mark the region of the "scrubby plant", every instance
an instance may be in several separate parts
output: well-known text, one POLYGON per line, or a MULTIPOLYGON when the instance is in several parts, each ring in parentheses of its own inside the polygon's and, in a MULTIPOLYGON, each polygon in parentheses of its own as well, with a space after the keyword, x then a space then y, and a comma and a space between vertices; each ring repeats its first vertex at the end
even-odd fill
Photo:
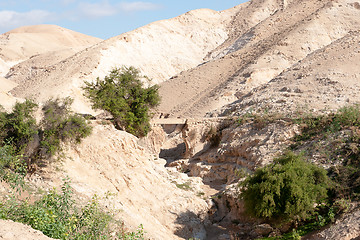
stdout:
POLYGON ((0 114, 0 137, 2 142, 7 142, 14 146, 16 152, 20 153, 25 150, 28 145, 38 133, 38 128, 34 116, 34 112, 38 105, 31 100, 26 100, 24 103, 17 102, 10 113, 2 112, 0 114))
POLYGON ((353 105, 351 106, 345 106, 339 109, 336 113, 330 114, 321 115, 313 116, 311 115, 301 116, 294 120, 294 122, 299 124, 302 128, 302 133, 296 136, 295 139, 297 141, 305 141, 310 139, 314 137, 318 137, 325 133, 334 133, 346 128, 353 127, 360 127, 360 105, 353 105))
POLYGON ((23 178, 27 173, 27 165, 23 158, 20 156, 16 155, 13 146, 9 145, 2 145, 4 146, 0 146, 0 181, 4 181, 10 184, 11 187, 15 188, 20 185, 21 186, 25 185, 24 184, 23 178))
POLYGON ((17 181, 17 178, 25 175, 24 169, 28 169, 41 160, 46 159, 51 156, 60 151, 62 142, 74 142, 78 143, 83 138, 87 136, 91 133, 91 128, 84 118, 75 114, 70 111, 70 106, 73 99, 67 98, 62 100, 58 99, 54 100, 50 100, 43 106, 43 118, 40 124, 37 123, 34 115, 37 105, 32 100, 27 100, 21 103, 17 102, 10 113, 4 111, 0 111, 0 171, 2 180, 7 180, 11 182, 17 181))
POLYGON ((274 163, 265 167, 257 169, 254 174, 248 177, 241 185, 241 196, 244 200, 246 209, 249 214, 256 217, 267 219, 275 219, 287 221, 304 219, 313 212, 315 204, 323 203, 327 197, 327 190, 329 180, 324 169, 318 167, 303 160, 302 155, 297 155, 291 152, 289 152, 274 160, 274 163))
POLYGON ((41 148, 42 152, 46 154, 53 155, 60 150, 60 143, 63 142, 73 141, 79 143, 81 139, 87 137, 91 132, 91 127, 89 126, 84 118, 73 113, 70 109, 70 107, 73 101, 71 98, 60 99, 48 100, 42 108, 44 116, 41 123, 42 132, 41 141, 41 148))
POLYGON ((97 78, 94 83, 85 82, 86 86, 84 88, 86 95, 92 102, 93 108, 105 110, 111 113, 114 119, 115 126, 119 129, 122 129, 139 137, 144 136, 150 131, 150 108, 157 106, 160 102, 160 98, 158 92, 158 86, 156 85, 146 88, 143 85, 141 81, 142 76, 140 74, 139 70, 133 67, 114 68, 103 80, 97 78))

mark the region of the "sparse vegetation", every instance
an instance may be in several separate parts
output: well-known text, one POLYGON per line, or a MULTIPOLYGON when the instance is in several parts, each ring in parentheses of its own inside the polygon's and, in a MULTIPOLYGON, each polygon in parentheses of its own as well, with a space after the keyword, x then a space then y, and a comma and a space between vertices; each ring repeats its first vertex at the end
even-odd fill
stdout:
POLYGON ((111 71, 109 75, 102 80, 97 78, 95 82, 93 83, 86 82, 86 87, 84 88, 86 95, 93 103, 93 108, 105 110, 111 113, 114 119, 114 123, 117 128, 121 129, 140 137, 144 136, 150 131, 150 108, 157 106, 160 102, 160 98, 158 92, 158 86, 156 85, 146 88, 142 85, 140 71, 132 67, 125 67, 121 68, 116 68, 111 71))
POLYGON ((123 224, 119 221, 115 220, 112 211, 106 211, 100 206, 99 201, 95 195, 92 200, 82 207, 77 204, 73 196, 69 181, 65 179, 60 194, 54 189, 44 194, 38 199, 32 203, 29 199, 21 200, 16 193, 4 200, 0 204, 0 219, 8 219, 30 225, 33 228, 41 231, 46 235, 53 238, 60 239, 114 239, 139 240, 144 239, 144 232, 141 225, 136 232, 127 233, 123 229, 123 224))
POLYGON ((22 157, 15 154, 14 152, 14 148, 10 145, 4 145, 0 147, 0 181, 4 181, 8 183, 13 187, 21 186, 25 185, 23 179, 27 173, 27 165, 25 161, 22 157))
POLYGON ((192 189, 190 185, 191 184, 188 180, 187 182, 185 182, 181 184, 175 183, 178 188, 183 190, 187 190, 187 191, 192 189))
POLYGON ((91 128, 87 123, 85 119, 75 114, 70 111, 71 98, 61 100, 49 100, 42 109, 44 117, 39 125, 36 121, 34 115, 37 105, 32 100, 27 100, 22 103, 16 102, 11 113, 0 112, 0 171, 2 179, 12 183, 17 182, 21 176, 25 176, 27 171, 33 164, 37 164, 42 160, 49 159, 49 157, 61 151, 61 142, 80 142, 82 138, 88 136, 91 132, 91 128))
POLYGON ((70 107, 73 101, 71 98, 66 98, 61 100, 60 99, 50 100, 46 102, 42 109, 44 115, 43 119, 41 123, 41 149, 43 154, 47 154, 51 156, 57 152, 61 150, 60 142, 72 142, 79 143, 80 141, 91 133, 91 127, 87 124, 85 119, 82 117, 72 113, 70 107))

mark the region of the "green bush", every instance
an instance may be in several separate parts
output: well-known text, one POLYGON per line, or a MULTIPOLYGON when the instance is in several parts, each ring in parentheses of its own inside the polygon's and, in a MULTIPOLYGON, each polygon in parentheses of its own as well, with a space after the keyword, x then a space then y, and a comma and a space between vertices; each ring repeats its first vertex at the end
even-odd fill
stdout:
POLYGON ((242 183, 241 188, 242 192, 241 196, 244 200, 246 209, 249 214, 256 217, 268 219, 290 220, 304 219, 312 213, 316 203, 322 203, 327 197, 327 186, 329 181, 325 170, 304 161, 301 155, 297 155, 293 153, 289 152, 284 155, 276 159, 273 164, 257 170, 242 183))
POLYGON ((20 200, 18 196, 14 195, 7 199, 3 200, 0 204, 0 219, 8 219, 30 225, 33 228, 41 231, 47 236, 58 239, 77 239, 81 240, 86 239, 93 240, 104 239, 118 239, 137 240, 144 239, 144 233, 141 225, 137 232, 128 233, 124 232, 122 223, 114 219, 113 214, 109 211, 105 211, 100 205, 96 196, 83 207, 79 207, 76 203, 73 197, 72 190, 68 181, 65 181, 62 187, 62 191, 59 193, 54 189, 45 194, 33 203, 27 200, 20 200))
POLYGON ((70 106, 73 99, 68 98, 61 100, 50 100, 43 106, 43 117, 41 124, 37 124, 34 115, 37 105, 32 100, 27 100, 22 103, 17 102, 9 114, 4 111, 0 111, 0 178, 9 182, 17 182, 19 178, 23 177, 26 173, 25 168, 33 168, 36 163, 53 155, 61 150, 61 142, 72 142, 79 143, 81 139, 87 136, 91 133, 91 129, 84 118, 75 114, 70 111, 70 106))
POLYGON ((116 68, 111 71, 112 72, 101 81, 98 77, 95 83, 90 83, 86 82, 86 87, 84 87, 87 97, 93 102, 93 108, 106 110, 111 113, 114 118, 115 125, 118 129, 122 129, 139 137, 144 136, 149 132, 150 128, 149 122, 150 120, 150 108, 159 104, 160 100, 158 93, 158 86, 155 86, 144 88, 141 79, 140 71, 132 67, 124 67, 122 68, 116 68))
POLYGON ((1 141, 9 143, 14 146, 15 150, 19 153, 24 151, 28 145, 38 133, 38 130, 35 118, 34 117, 34 112, 37 106, 34 102, 30 100, 26 100, 25 102, 21 103, 18 102, 15 104, 11 113, 1 112, 0 115, 0 132, 1 141))
POLYGON ((42 129, 41 144, 42 153, 53 155, 60 150, 60 143, 63 142, 73 141, 79 143, 81 139, 86 137, 90 135, 91 131, 91 127, 87 124, 84 118, 75 114, 71 112, 70 107, 73 101, 71 98, 67 98, 60 100, 61 99, 50 100, 46 102, 42 109, 44 114, 41 124, 42 129))
POLYGON ((4 181, 10 184, 10 186, 14 188, 18 186, 18 185, 23 186, 24 182, 23 179, 24 177, 27 173, 27 165, 23 158, 21 156, 17 156, 14 151, 14 148, 10 145, 3 145, 5 146, 0 146, 0 181, 4 181))

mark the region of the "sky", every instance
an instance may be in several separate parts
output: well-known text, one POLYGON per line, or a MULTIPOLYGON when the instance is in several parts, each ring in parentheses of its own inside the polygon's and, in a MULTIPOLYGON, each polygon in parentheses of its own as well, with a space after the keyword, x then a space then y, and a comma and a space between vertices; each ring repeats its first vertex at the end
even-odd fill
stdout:
POLYGON ((207 8, 219 11, 224 10, 245 2, 247 0, 154 0, 134 1, 128 0, 124 1, 106 0, 4 0, 0 0, 0 34, 21 26, 43 24, 53 24, 98 38, 105 39, 127 32, 155 21, 175 17, 194 9, 207 8))

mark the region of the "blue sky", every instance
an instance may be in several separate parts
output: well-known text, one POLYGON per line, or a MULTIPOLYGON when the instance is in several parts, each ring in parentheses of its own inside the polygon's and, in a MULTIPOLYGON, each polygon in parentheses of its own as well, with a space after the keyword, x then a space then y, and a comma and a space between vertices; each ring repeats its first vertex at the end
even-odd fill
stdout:
POLYGON ((222 10, 227 9, 246 1, 244 0, 154 0, 134 1, 128 0, 124 1, 106 0, 8 0, 0 0, 0 34, 15 28, 26 25, 45 24, 54 24, 79 32, 104 39, 109 38, 134 29, 155 21, 174 17, 184 13, 190 10, 201 8, 208 8, 216 10, 222 10))

